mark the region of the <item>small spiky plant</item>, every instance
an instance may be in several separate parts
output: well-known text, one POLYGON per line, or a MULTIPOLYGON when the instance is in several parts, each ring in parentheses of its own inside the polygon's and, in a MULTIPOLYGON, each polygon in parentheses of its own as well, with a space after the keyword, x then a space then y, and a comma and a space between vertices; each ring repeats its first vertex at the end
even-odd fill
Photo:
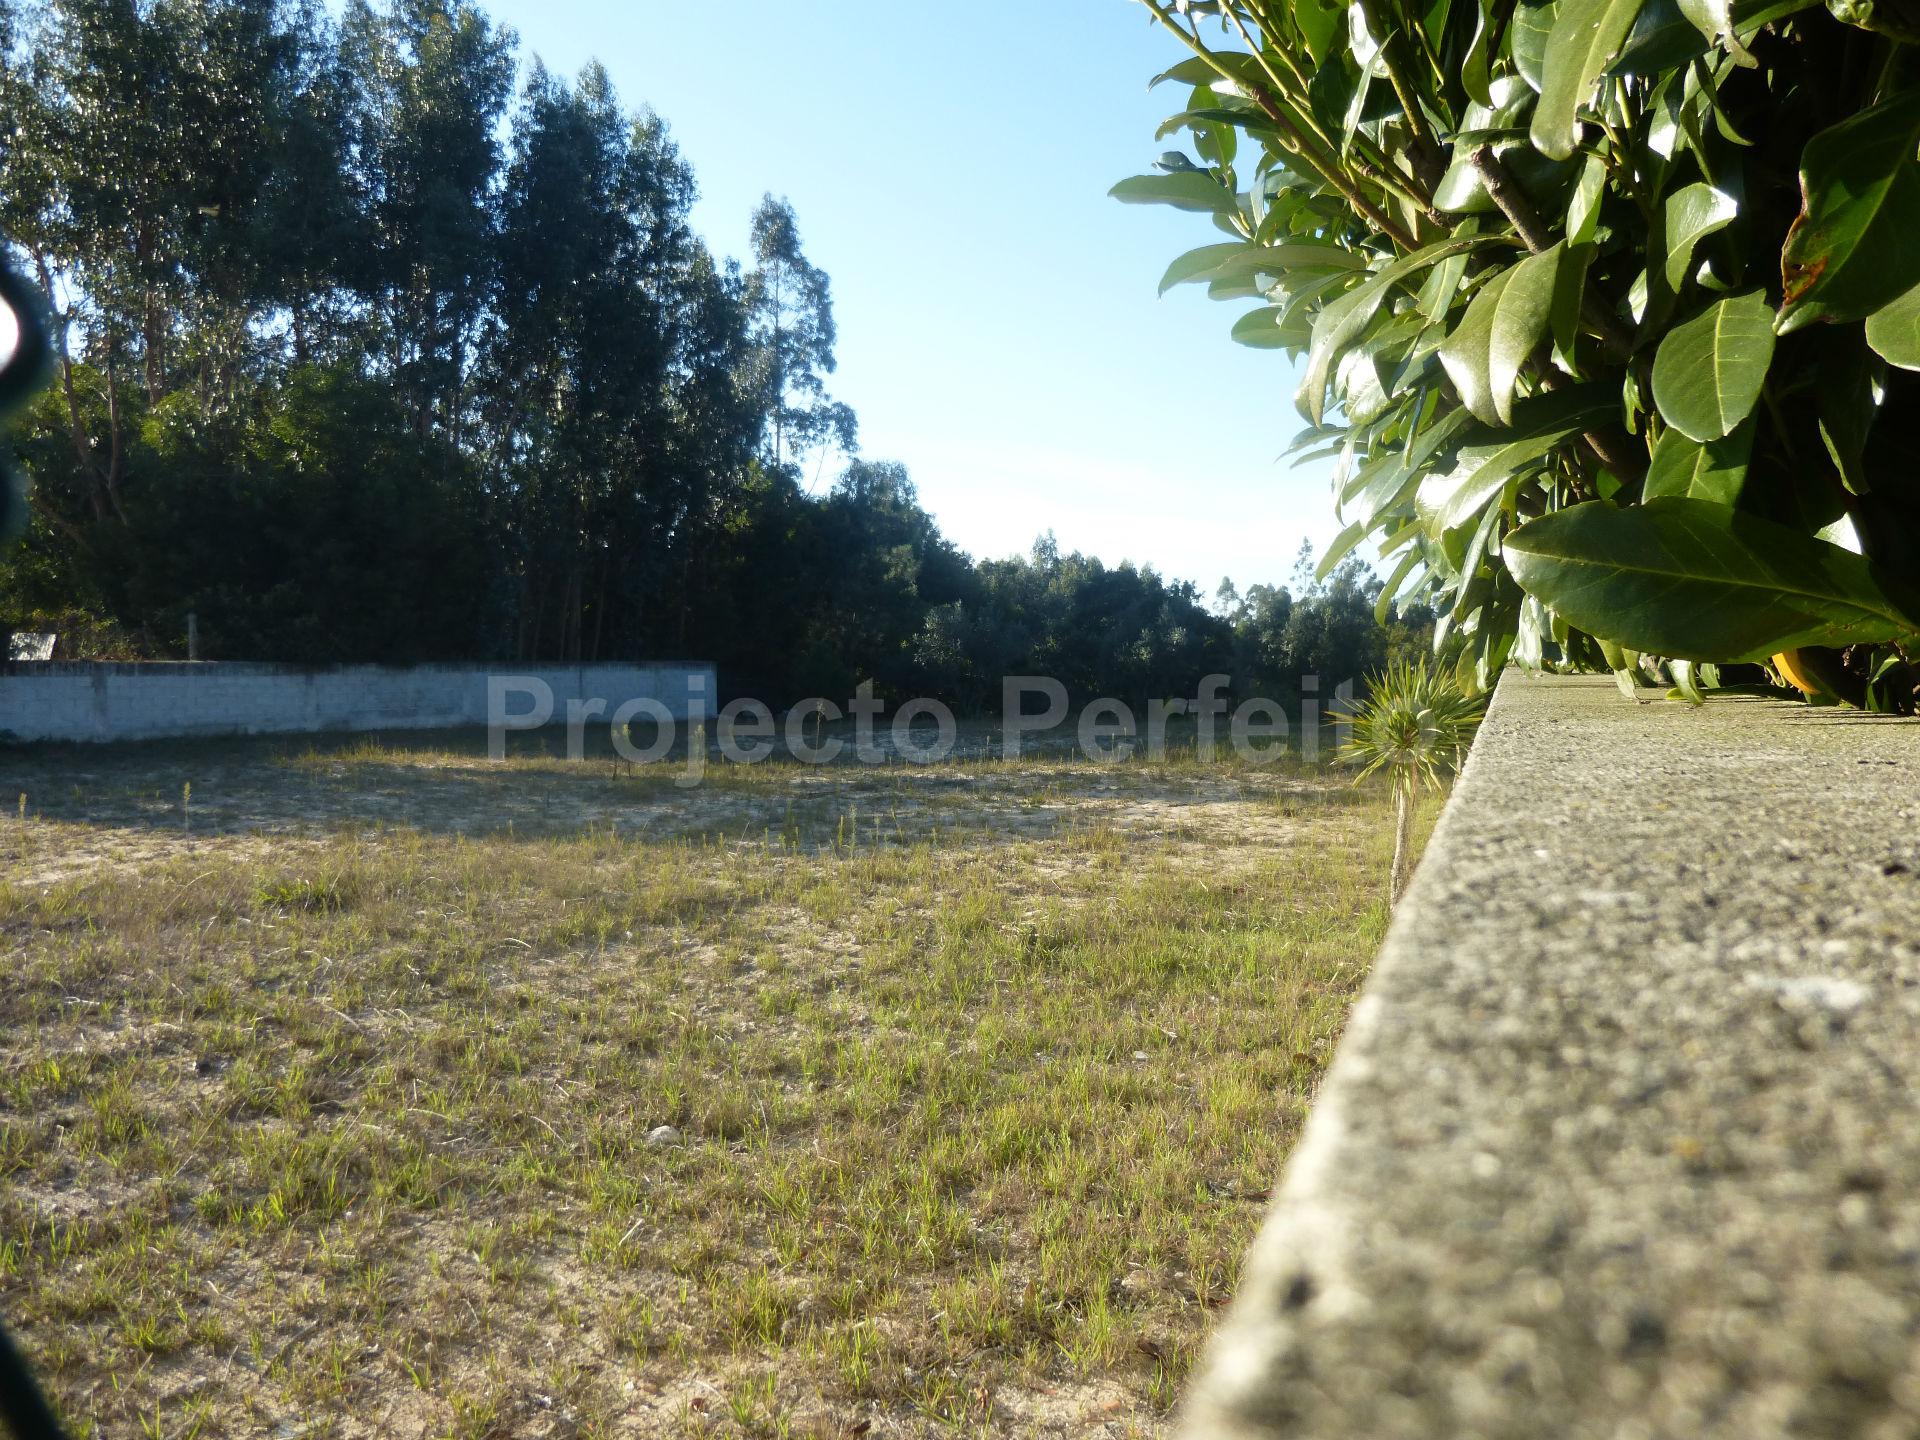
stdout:
POLYGON ((1413 799, 1422 783, 1438 791, 1443 778, 1457 767, 1483 714, 1483 702, 1465 692, 1450 672, 1431 669, 1424 659, 1414 664, 1399 659, 1371 679, 1366 700, 1337 717, 1352 729, 1337 755, 1341 762, 1361 767, 1355 781, 1383 770, 1391 776, 1396 802, 1395 837, 1390 880, 1390 900, 1396 904, 1405 886, 1410 860, 1413 799))

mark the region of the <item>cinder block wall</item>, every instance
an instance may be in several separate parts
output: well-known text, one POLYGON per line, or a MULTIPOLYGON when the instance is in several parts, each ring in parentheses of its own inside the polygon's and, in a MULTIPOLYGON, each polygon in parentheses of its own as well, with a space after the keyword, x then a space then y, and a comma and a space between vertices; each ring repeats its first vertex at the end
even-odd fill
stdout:
MULTIPOLYGON (((715 673, 706 663, 598 664, 555 666, 472 665, 303 667, 250 663, 105 663, 15 662, 0 666, 0 740, 105 742, 194 736, 479 726, 487 722, 489 677, 537 679, 550 687, 554 698, 552 723, 564 724, 569 700, 605 700, 601 721, 625 701, 644 697, 662 702, 682 721, 714 713, 715 673)), ((508 698, 509 714, 520 715, 531 704, 525 693, 508 698)))

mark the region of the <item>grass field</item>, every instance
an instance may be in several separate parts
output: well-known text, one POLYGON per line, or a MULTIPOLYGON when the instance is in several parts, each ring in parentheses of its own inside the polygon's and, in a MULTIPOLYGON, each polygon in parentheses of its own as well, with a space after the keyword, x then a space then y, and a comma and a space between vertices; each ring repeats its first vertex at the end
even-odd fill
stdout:
POLYGON ((445 739, 312 748, 304 741, 0 752, 0 1307, 78 1434, 137 1436, 1007 1435, 1161 1433, 1384 927, 1387 793, 1297 765, 974 760, 928 769, 764 765, 718 771, 696 791, 606 761, 486 760, 445 739))

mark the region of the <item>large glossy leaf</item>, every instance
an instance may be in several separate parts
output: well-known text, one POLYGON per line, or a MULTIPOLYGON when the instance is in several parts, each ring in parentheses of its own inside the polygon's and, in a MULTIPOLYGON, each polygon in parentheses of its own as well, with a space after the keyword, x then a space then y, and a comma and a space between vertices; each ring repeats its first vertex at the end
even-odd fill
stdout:
MULTIPOLYGON (((1281 134, 1279 126, 1259 110, 1249 105, 1229 106, 1213 103, 1170 115, 1156 128, 1155 139, 1162 139, 1180 130, 1191 130, 1204 153, 1211 147, 1205 136, 1222 134, 1231 127, 1264 136, 1281 134)), ((1170 168, 1180 170, 1197 168, 1189 161, 1184 165, 1176 162, 1170 168)), ((1180 152, 1170 152, 1170 156, 1185 158, 1180 152)), ((1222 160, 1231 161, 1231 155, 1221 155, 1222 160)), ((1218 100, 1215 96, 1207 95, 1207 100, 1218 100)))
POLYGON ((1268 306, 1247 312, 1236 321, 1231 330, 1231 338, 1241 344, 1256 348, 1282 348, 1298 342, 1300 335, 1282 328, 1283 311, 1280 307, 1268 306))
POLYGON ((1614 74, 1655 76, 1678 66, 1707 48, 1704 38, 1676 0, 1646 0, 1613 69, 1614 74))
POLYGON ((1346 115, 1354 103, 1357 91, 1367 83, 1367 76, 1343 54, 1338 54, 1315 68, 1307 88, 1309 108, 1323 130, 1330 134, 1339 133, 1344 127, 1346 115))
POLYGON ((1736 505, 1744 485, 1754 436, 1754 425, 1751 419, 1736 427, 1729 436, 1700 445, 1670 426, 1653 448, 1643 492, 1648 499, 1665 496, 1688 497, 1728 505, 1736 505))
MULTIPOLYGON (((1511 156, 1515 146, 1525 144, 1524 117, 1536 98, 1520 75, 1504 75, 1490 81, 1487 101, 1470 101, 1460 119, 1460 131, 1471 133, 1483 143, 1489 143, 1505 158, 1511 156)), ((1456 140, 1449 166, 1433 192, 1436 207, 1451 212, 1490 211, 1495 208, 1473 159, 1479 144, 1456 140)))
POLYGON ((1420 312, 1436 323, 1444 321, 1452 308, 1453 300, 1465 278, 1470 256, 1462 252, 1439 262, 1430 268, 1416 296, 1416 306, 1420 312))
POLYGON ((1336 538, 1315 569, 1315 580, 1325 580, 1352 551, 1367 534, 1368 528, 1364 522, 1357 522, 1345 528, 1336 538))
POLYGON ((1460 69, 1462 86, 1471 100, 1480 104, 1487 104, 1491 102, 1493 18, 1489 13, 1488 0, 1477 0, 1477 17, 1474 35, 1460 69))
POLYGON ((1230 105, 1197 106, 1178 118, 1197 130, 1204 128, 1232 127, 1258 134, 1282 134, 1280 126, 1261 111, 1249 105, 1230 105))
POLYGON ((1482 573, 1482 563, 1486 558, 1490 543, 1501 518, 1504 507, 1488 506, 1482 513, 1479 525, 1472 527, 1464 527, 1443 537, 1442 548, 1447 549, 1464 537, 1467 542, 1457 561, 1457 573, 1465 582, 1454 597, 1451 614, 1455 621, 1462 621, 1481 605, 1495 583, 1492 577, 1482 573))
POLYGON ((1756 291, 1724 299, 1666 334, 1656 354, 1652 377, 1655 402, 1664 420, 1689 438, 1702 443, 1727 436, 1751 411, 1760 394, 1774 348, 1773 312, 1762 292, 1756 291))
POLYGON ((1382 587, 1374 608, 1376 623, 1386 625, 1389 615, 1395 608, 1395 602, 1401 594, 1408 576, 1424 560, 1421 551, 1415 546, 1403 557, 1382 587))
POLYGON ((1263 293, 1261 287, 1254 280, 1223 279, 1208 282, 1208 299, 1223 300, 1255 299, 1261 297, 1263 293))
MULTIPOLYGON (((1513 407, 1513 429, 1473 431, 1454 454, 1451 467, 1422 478, 1413 509, 1432 538, 1441 540, 1471 520, 1515 475, 1532 468, 1579 433, 1604 423, 1618 410, 1620 400, 1605 387, 1594 384, 1525 399, 1513 407)), ((1420 471, 1443 444, 1452 444, 1454 426, 1442 421, 1430 436, 1407 453, 1407 469, 1420 471)))
POLYGON ((1324 63, 1337 36, 1343 27, 1345 7, 1334 0, 1296 0, 1289 10, 1301 32, 1310 56, 1316 67, 1324 63))
POLYGON ((1390 515, 1403 513, 1417 491, 1419 477, 1402 466, 1390 466, 1376 474, 1369 485, 1356 497, 1355 518, 1362 521, 1371 529, 1380 526, 1390 515))
POLYGON ((1568 244, 1579 245, 1589 243, 1594 239, 1598 228, 1601 204, 1604 197, 1606 180, 1606 164, 1599 156, 1588 156, 1584 161, 1568 205, 1565 225, 1568 244))
POLYGON ((1488 352, 1488 378, 1493 407, 1500 423, 1510 423, 1513 397, 1520 372, 1547 336, 1553 313, 1560 272, 1565 253, 1563 245, 1557 243, 1541 253, 1530 255, 1512 268, 1513 279, 1505 289, 1493 313, 1488 352))
POLYGON ((1517 6, 1509 24, 1511 33, 1511 48, 1517 73, 1537 94, 1544 86, 1547 52, 1559 8, 1558 4, 1526 3, 1517 6))
POLYGON ((1579 139, 1578 110, 1592 100, 1596 87, 1633 28, 1643 0, 1561 0, 1545 54, 1540 99, 1534 113, 1530 132, 1534 147, 1555 160, 1572 156, 1579 139))
POLYGON ((1519 371, 1546 337, 1552 316, 1556 279, 1564 248, 1557 245, 1494 275, 1475 296, 1458 325, 1439 350, 1440 360, 1468 409, 1485 424, 1509 424, 1512 400, 1519 371))
POLYGON ((1668 289, 1677 293, 1691 276, 1694 250, 1700 240, 1730 224, 1739 211, 1732 197, 1704 183, 1695 183, 1683 187, 1669 195, 1663 204, 1662 231, 1665 253, 1661 260, 1663 275, 1668 289))
POLYGON ((1920 24, 1916 22, 1909 5, 1900 0, 1827 0, 1827 7, 1833 15, 1844 23, 1887 35, 1902 43, 1910 44, 1920 41, 1920 24))
POLYGON ((1886 306, 1920 282, 1920 168, 1915 158, 1920 142, 1920 88, 1906 90, 1819 133, 1806 145, 1801 162, 1802 210, 1789 233, 1782 260, 1785 303, 1780 324, 1783 334, 1811 321, 1861 320, 1886 306))
POLYGON ((1374 350, 1369 347, 1350 350, 1343 355, 1337 368, 1335 384, 1343 416, 1350 425, 1363 425, 1377 418, 1386 411, 1390 403, 1374 350))
POLYGON ((1116 183, 1109 191, 1110 196, 1125 203, 1144 204, 1165 204, 1178 209, 1223 215, 1234 213, 1238 207, 1237 196, 1206 171, 1195 169, 1166 174, 1134 176, 1116 183))
POLYGON ((1863 495, 1872 486, 1865 470, 1868 439, 1878 419, 1885 369, 1864 343, 1861 330, 1835 327, 1819 333, 1815 360, 1817 425, 1823 444, 1848 490, 1863 495))
POLYGON ((1510 479, 1538 463, 1577 434, 1607 420, 1613 403, 1600 388, 1589 386, 1534 398, 1515 408, 1520 425, 1514 432, 1494 432, 1481 443, 1460 446, 1450 469, 1422 480, 1416 500, 1416 513, 1432 537, 1439 538, 1469 522, 1502 490, 1510 479))
POLYGON ((1494 272, 1481 286, 1439 352, 1440 361, 1468 410, 1485 424, 1499 424, 1488 373, 1493 316, 1516 271, 1513 267, 1494 272))
MULTIPOLYGON (((1429 383, 1431 363, 1445 337, 1444 328, 1438 324, 1426 323, 1424 328, 1414 335, 1401 354, 1389 386, 1390 393, 1400 394, 1411 388, 1429 383)), ((1420 318, 1417 310, 1408 319, 1420 318)))
POLYGON ((1216 268, 1249 248, 1244 244, 1230 242, 1199 247, 1183 254, 1170 263, 1159 284, 1159 293, 1163 295, 1170 289, 1180 284, 1212 279, 1216 268))
POLYGON ((1390 493, 1404 475, 1403 455, 1386 449, 1360 465, 1340 491, 1335 508, 1343 514, 1346 506, 1360 500, 1364 506, 1363 513, 1371 514, 1377 506, 1381 492, 1390 493))
POLYGON ((1703 38, 1712 43, 1735 34, 1730 0, 1678 0, 1678 8, 1690 23, 1694 25, 1703 38))
POLYGON ((1426 268, 1450 256, 1505 238, 1464 235, 1442 240, 1394 260, 1343 295, 1326 304, 1315 321, 1307 364, 1296 398, 1296 406, 1317 425, 1323 417, 1327 383, 1338 355, 1362 335, 1394 287, 1426 268))
POLYGON ((1416 498, 1416 513, 1435 540, 1477 518, 1485 505, 1500 495, 1510 480, 1527 468, 1536 465, 1575 432, 1571 431, 1557 436, 1542 436, 1501 444, 1464 447, 1458 452, 1453 470, 1423 480, 1416 498))
POLYGON ((1182 255, 1169 266, 1160 283, 1160 294, 1181 283, 1245 280, 1261 274, 1278 277, 1297 270, 1355 270, 1363 267, 1365 261, 1351 252, 1331 245, 1311 244, 1254 245, 1243 243, 1207 245, 1182 255))
POLYGON ((1282 326, 1289 328, 1297 328, 1310 332, 1320 310, 1340 297, 1343 288, 1353 278, 1348 272, 1330 271, 1323 275, 1308 279, 1298 289, 1287 292, 1285 300, 1275 299, 1283 308, 1282 326))
POLYGON ((1920 284, 1868 317, 1865 329, 1866 340, 1873 350, 1889 363, 1903 369, 1920 371, 1920 284))
POLYGON ((1148 83, 1149 91, 1169 81, 1190 86, 1203 85, 1218 77, 1218 72, 1202 57, 1190 56, 1154 76, 1148 83))
POLYGON ((1561 242, 1565 252, 1557 268, 1552 305, 1551 330, 1557 353, 1569 359, 1567 368, 1571 369, 1586 293, 1586 278, 1596 247, 1590 243, 1561 242))
POLYGON ((1539 517, 1506 536, 1504 551, 1508 567, 1524 588, 1580 629, 1639 651, 1690 660, 1749 661, 1797 646, 1880 642, 1913 634, 1920 623, 1901 609, 1865 560, 1835 545, 1722 505, 1691 498, 1660 498, 1626 509, 1598 500, 1539 517))
POLYGON ((1208 88, 1225 84, 1216 66, 1224 67, 1234 75, 1236 82, 1245 85, 1264 83, 1265 77, 1257 58, 1251 54, 1222 49, 1210 57, 1190 56, 1157 75, 1148 83, 1149 90, 1169 81, 1193 87, 1208 88))
POLYGON ((1819 6, 1820 0, 1740 0, 1732 6, 1735 29, 1741 39, 1749 39, 1761 29, 1793 14, 1819 6))

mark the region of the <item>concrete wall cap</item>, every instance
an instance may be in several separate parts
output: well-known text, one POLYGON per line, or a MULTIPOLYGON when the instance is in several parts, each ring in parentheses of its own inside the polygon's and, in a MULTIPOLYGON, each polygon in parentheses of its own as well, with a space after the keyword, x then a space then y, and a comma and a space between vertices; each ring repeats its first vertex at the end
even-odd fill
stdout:
POLYGON ((1388 936, 1181 1417, 1184 1440, 1356 1440, 1885 1437, 1920 1435, 1920 724, 1751 698, 1633 706, 1604 678, 1536 679, 1509 672, 1388 936))

